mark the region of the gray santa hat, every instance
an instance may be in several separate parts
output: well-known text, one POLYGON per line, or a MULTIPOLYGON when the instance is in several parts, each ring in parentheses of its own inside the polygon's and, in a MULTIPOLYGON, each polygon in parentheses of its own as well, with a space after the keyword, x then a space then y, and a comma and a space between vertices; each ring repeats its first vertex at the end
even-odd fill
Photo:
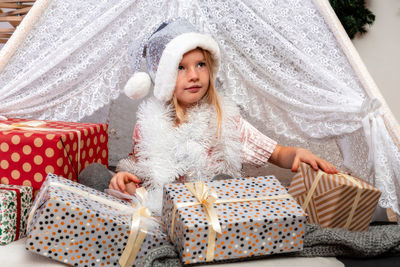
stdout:
POLYGON ((213 57, 214 65, 212 71, 215 78, 218 71, 220 60, 220 53, 218 44, 210 35, 199 33, 189 22, 184 19, 178 19, 171 22, 162 24, 145 42, 135 43, 130 47, 130 54, 132 66, 135 72, 133 76, 129 79, 124 89, 126 95, 134 99, 139 99, 145 97, 150 91, 152 80, 154 84, 154 96, 161 101, 165 102, 170 100, 173 95, 175 87, 179 64, 184 54, 199 47, 210 52, 212 59, 213 57), (145 58, 148 72, 138 72, 143 58, 145 58))

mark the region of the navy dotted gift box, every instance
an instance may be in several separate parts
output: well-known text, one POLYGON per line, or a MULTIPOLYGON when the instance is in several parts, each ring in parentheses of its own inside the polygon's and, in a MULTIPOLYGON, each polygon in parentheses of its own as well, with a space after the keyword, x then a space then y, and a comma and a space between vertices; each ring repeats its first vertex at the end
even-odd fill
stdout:
POLYGON ((215 238, 209 238, 213 234, 210 228, 209 215, 202 204, 203 200, 196 198, 190 188, 190 184, 169 184, 164 187, 163 212, 164 221, 171 239, 179 252, 182 262, 186 264, 239 258, 243 258, 303 250, 303 238, 306 220, 306 214, 274 176, 257 177, 243 178, 204 182, 210 189, 214 190, 218 199, 212 205, 217 215, 221 229, 221 233, 216 233, 215 238))
MULTIPOLYGON (((131 208, 129 203, 109 195, 55 175, 49 174, 39 192, 38 196, 43 192, 43 197, 38 197, 33 205, 37 207, 28 229, 28 237, 25 244, 27 250, 34 252, 73 266, 119 266, 119 260, 127 243, 131 227, 131 215, 123 214, 125 209, 131 208), (77 189, 79 193, 73 192, 70 188, 77 189)), ((136 259, 137 263, 149 249, 160 246, 169 242, 166 236, 157 228, 146 235, 136 259)))

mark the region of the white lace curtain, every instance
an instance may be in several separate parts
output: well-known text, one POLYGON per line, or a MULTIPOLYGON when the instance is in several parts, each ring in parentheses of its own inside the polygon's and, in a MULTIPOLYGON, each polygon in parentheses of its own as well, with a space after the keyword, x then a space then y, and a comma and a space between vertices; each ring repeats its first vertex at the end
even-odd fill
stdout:
POLYGON ((44 119, 77 121, 97 110, 119 96, 121 89, 131 74, 127 50, 129 44, 138 38, 146 36, 164 20, 177 17, 185 17, 200 29, 214 36, 221 46, 222 65, 218 79, 220 87, 238 103, 249 120, 266 134, 284 144, 305 146, 339 166, 374 184, 382 190, 381 207, 390 207, 399 214, 400 180, 400 155, 398 143, 392 137, 398 137, 397 125, 388 109, 380 95, 365 86, 372 83, 360 78, 346 48, 346 43, 341 43, 332 25, 317 8, 326 4, 327 0, 266 0, 262 1, 246 0, 214 1, 208 0, 135 0, 78 0, 52 0, 27 35, 0 75, 0 115, 8 117, 26 117, 44 119))

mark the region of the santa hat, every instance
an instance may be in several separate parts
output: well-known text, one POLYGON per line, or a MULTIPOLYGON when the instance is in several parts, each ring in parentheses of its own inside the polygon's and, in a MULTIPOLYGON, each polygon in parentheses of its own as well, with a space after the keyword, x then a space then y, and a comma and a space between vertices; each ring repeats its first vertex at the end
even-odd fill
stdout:
POLYGON ((214 62, 212 71, 215 78, 218 71, 220 60, 220 53, 218 43, 209 35, 200 33, 187 21, 183 19, 178 19, 168 23, 164 23, 143 43, 134 43, 130 49, 131 60, 135 73, 128 81, 124 89, 125 93, 130 97, 134 99, 139 99, 145 97, 150 90, 153 81, 154 85, 154 96, 161 101, 165 102, 171 100, 175 87, 179 64, 184 54, 194 49, 199 48, 209 51, 214 62), (147 72, 138 72, 143 58, 146 62, 147 72))

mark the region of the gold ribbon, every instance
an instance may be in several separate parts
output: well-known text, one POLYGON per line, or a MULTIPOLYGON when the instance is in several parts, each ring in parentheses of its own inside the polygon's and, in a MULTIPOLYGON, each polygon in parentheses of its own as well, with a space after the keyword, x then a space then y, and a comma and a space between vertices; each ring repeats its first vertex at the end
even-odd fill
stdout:
POLYGON ((4 131, 17 129, 21 129, 26 130, 26 129, 31 130, 31 128, 36 128, 40 126, 44 125, 47 123, 40 121, 26 121, 28 122, 16 123, 10 124, 0 123, 0 131, 4 131))
MULTIPOLYGON (((0 131, 7 131, 16 130, 18 129, 23 130, 32 131, 33 129, 37 131, 54 131, 69 132, 73 131, 77 133, 78 141, 78 167, 77 174, 78 174, 81 168, 80 160, 81 140, 81 132, 78 130, 69 129, 49 128, 39 127, 46 125, 46 122, 40 121, 25 121, 27 122, 16 123, 10 124, 0 123, 0 131)), ((72 162, 72 157, 71 160, 72 162)))
POLYGON ((341 176, 348 180, 354 184, 358 187, 356 196, 352 206, 352 208, 349 215, 345 225, 344 228, 345 229, 347 230, 349 227, 351 223, 355 212, 359 202, 362 192, 363 188, 360 182, 356 180, 352 177, 346 174, 342 174, 342 173, 338 175, 341 176))
MULTIPOLYGON (((53 186, 61 188, 80 195, 92 200, 108 205, 126 214, 134 213, 131 218, 132 222, 130 228, 130 232, 127 243, 119 260, 120 266, 125 267, 132 266, 140 250, 147 233, 147 228, 145 224, 140 222, 144 219, 152 219, 158 222, 155 218, 151 217, 151 213, 149 209, 142 205, 137 209, 134 208, 135 205, 129 206, 113 201, 74 187, 57 182, 48 182, 44 189, 43 187, 40 193, 30 211, 27 223, 29 233, 30 229, 30 224, 35 212, 37 209, 49 186, 53 186)), ((136 190, 136 196, 141 199, 141 203, 145 202, 147 198, 147 192, 145 188, 141 187, 136 190)))
MULTIPOLYGON (((362 192, 363 188, 360 182, 355 179, 351 176, 343 173, 338 173, 337 175, 343 177, 358 187, 356 196, 353 202, 353 204, 345 225, 343 229, 348 229, 352 221, 355 212, 359 202, 362 192)), ((302 206, 303 210, 306 210, 310 201, 323 174, 327 174, 319 169, 316 177, 312 184, 304 202, 302 206)))
MULTIPOLYGON (((120 265, 123 267, 129 267, 133 265, 136 258, 141 248, 143 242, 147 234, 147 228, 145 224, 141 224, 141 219, 151 219, 151 211, 143 205, 137 209, 132 216, 132 221, 129 238, 122 254, 119 260, 120 265)), ((139 187, 141 188, 136 189, 136 196, 141 199, 141 203, 145 202, 147 198, 147 190, 143 187, 139 187)))
POLYGON ((174 230, 176 213, 179 208, 193 206, 198 205, 202 205, 205 211, 206 216, 207 220, 210 225, 208 233, 208 242, 206 260, 208 262, 214 260, 215 248, 216 232, 221 233, 221 226, 217 215, 213 206, 214 204, 223 203, 233 203, 242 202, 259 201, 280 199, 287 198, 291 198, 291 195, 287 194, 281 194, 283 195, 255 198, 227 199, 219 199, 215 191, 209 189, 207 185, 201 182, 195 182, 194 185, 191 183, 185 183, 185 185, 188 189, 196 198, 199 202, 194 202, 176 203, 173 210, 170 235, 172 240, 174 236, 174 230))
POLYGON ((35 212, 39 206, 49 186, 57 187, 77 194, 83 196, 88 199, 102 203, 112 207, 124 213, 128 213, 129 214, 133 212, 133 208, 129 206, 107 199, 103 198, 99 196, 77 188, 64 184, 57 182, 48 182, 43 189, 41 187, 40 193, 35 200, 33 205, 28 216, 27 225, 29 230, 30 223, 33 218, 35 212))

